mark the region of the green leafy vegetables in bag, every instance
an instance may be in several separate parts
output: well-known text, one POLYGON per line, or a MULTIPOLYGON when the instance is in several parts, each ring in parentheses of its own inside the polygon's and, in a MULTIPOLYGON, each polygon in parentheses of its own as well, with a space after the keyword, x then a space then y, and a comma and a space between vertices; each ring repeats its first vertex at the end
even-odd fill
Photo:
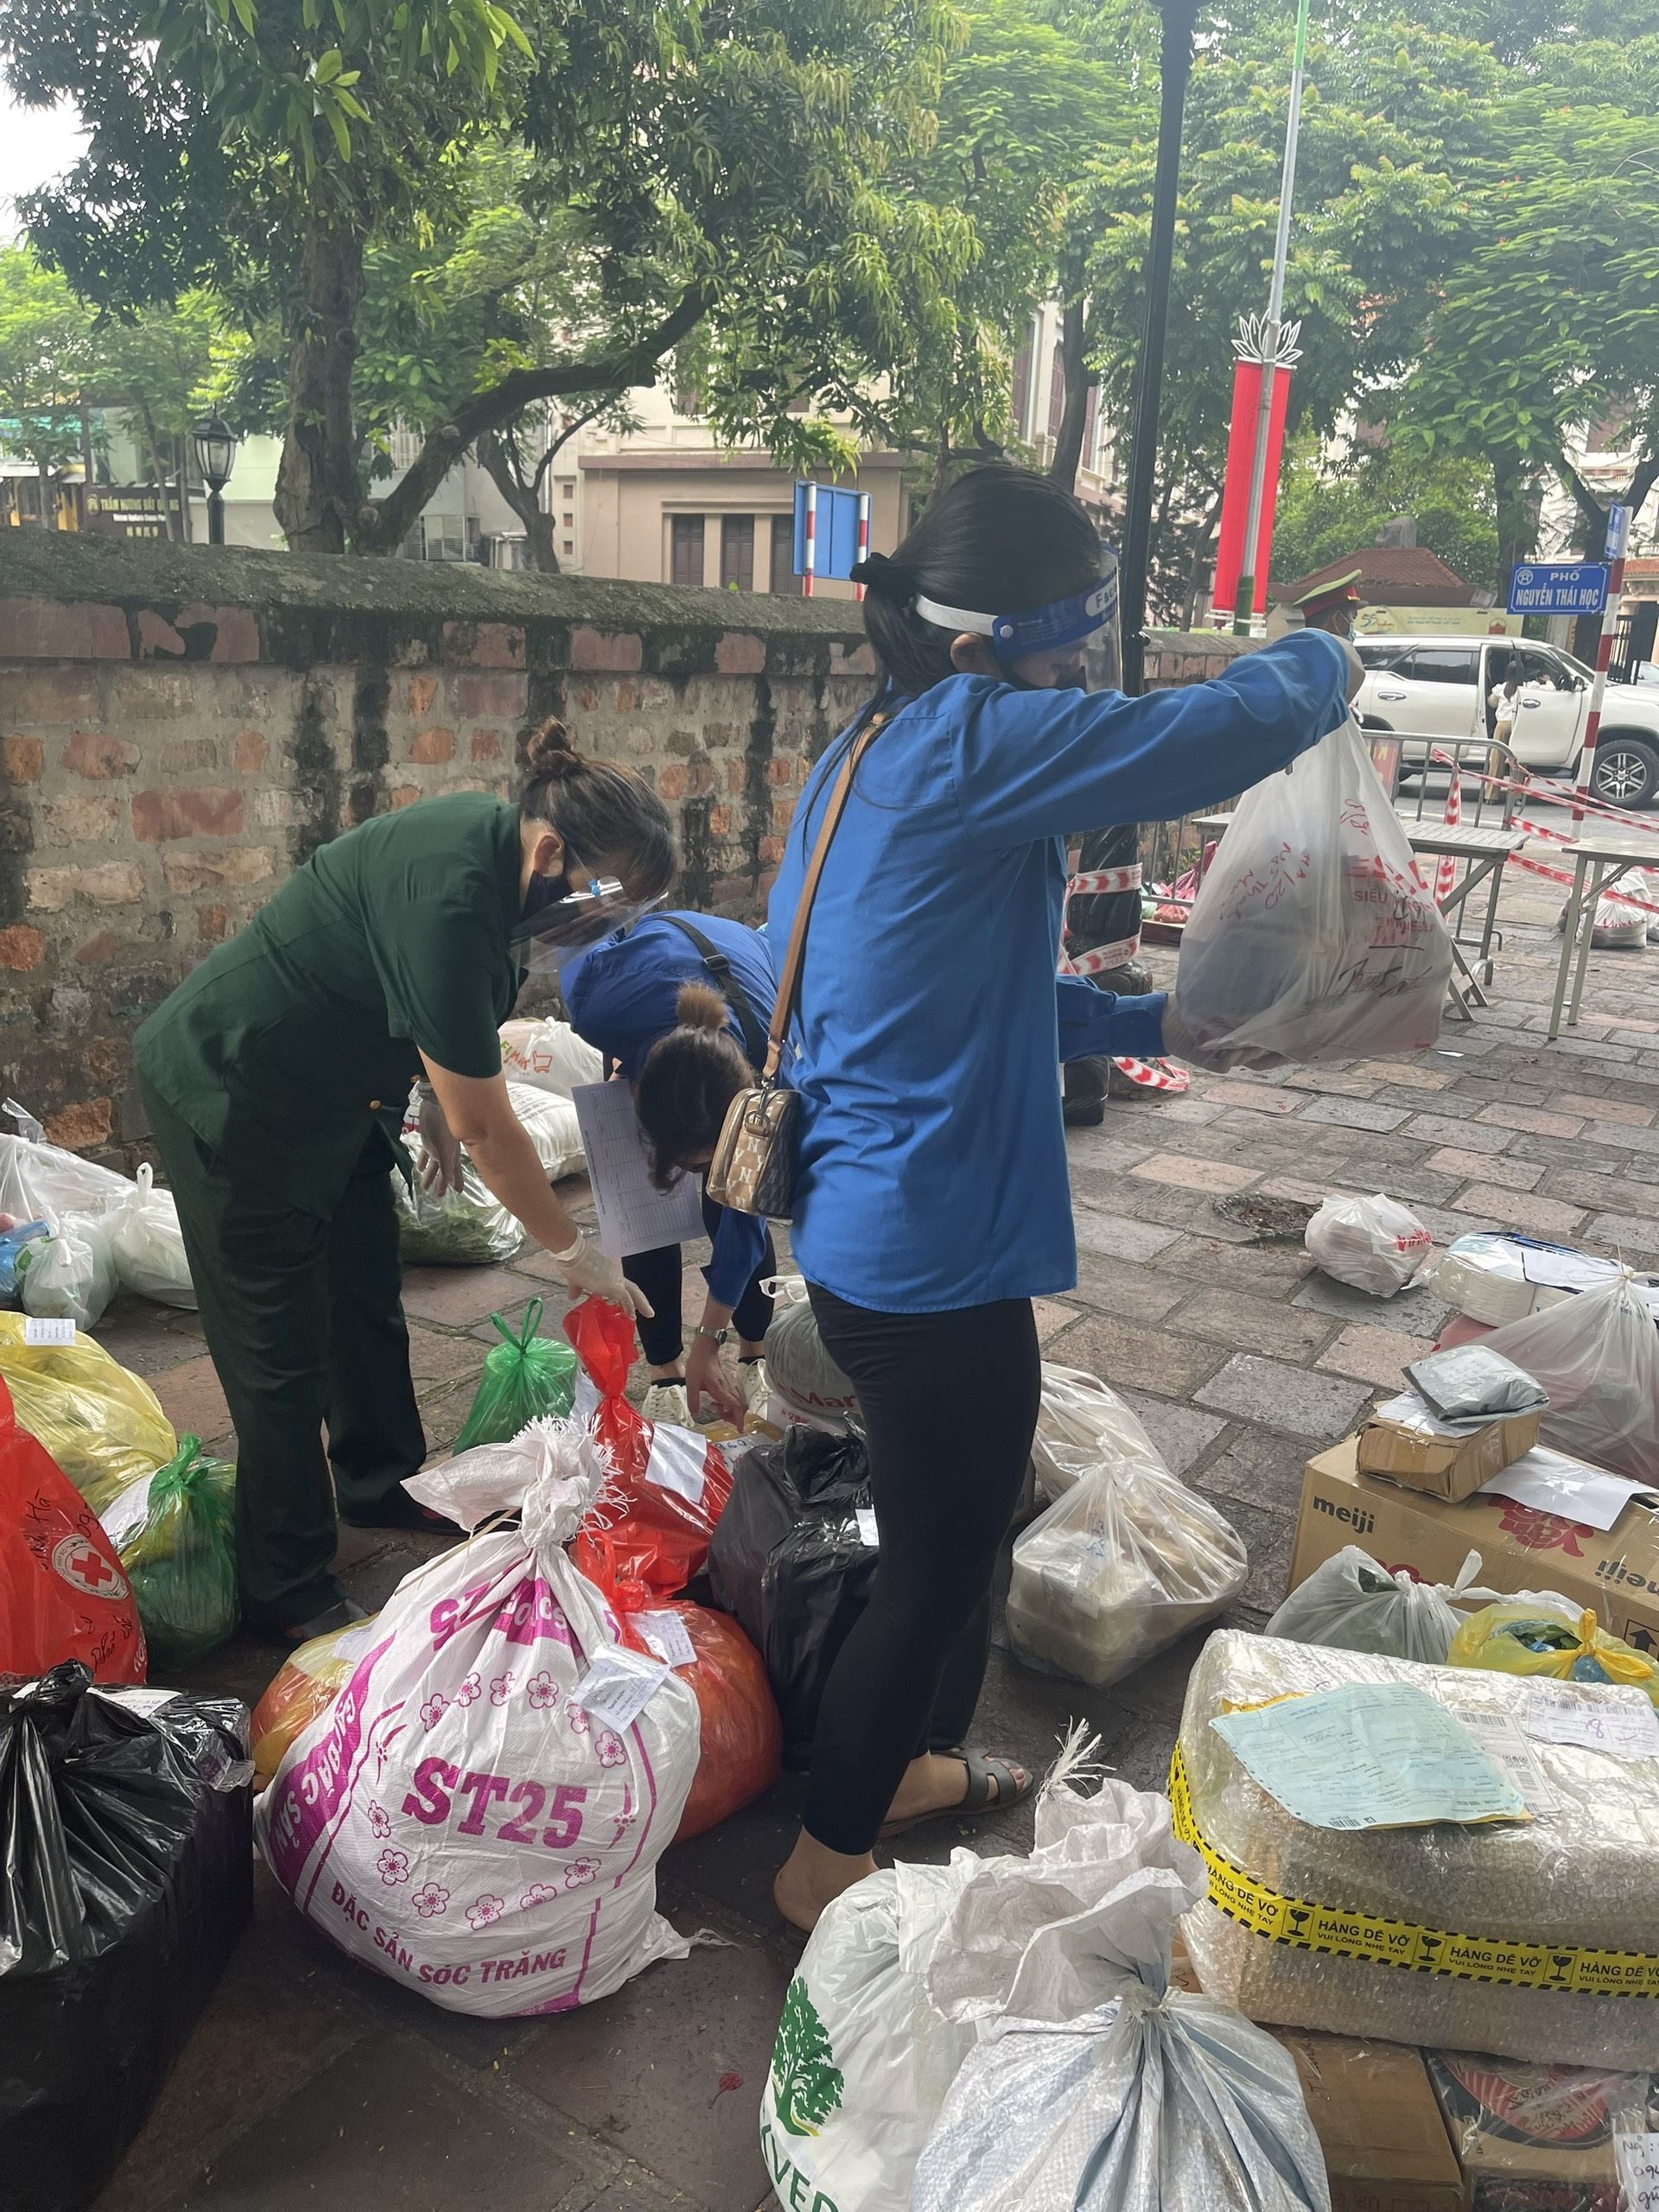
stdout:
POLYGON ((234 1525, 234 1466, 204 1455, 200 1438, 186 1434, 175 1457, 149 1478, 143 1515, 114 1538, 132 1586, 153 1662, 180 1664, 213 1650, 234 1633, 239 1618, 234 1525))
POLYGON ((453 1447, 456 1454, 478 1446, 512 1440, 533 1420, 546 1416, 568 1417, 573 1402, 576 1357, 569 1343, 537 1335, 544 1306, 537 1298, 527 1306, 521 1330, 516 1334, 499 1313, 491 1318, 505 1341, 489 1351, 468 1417, 453 1447))

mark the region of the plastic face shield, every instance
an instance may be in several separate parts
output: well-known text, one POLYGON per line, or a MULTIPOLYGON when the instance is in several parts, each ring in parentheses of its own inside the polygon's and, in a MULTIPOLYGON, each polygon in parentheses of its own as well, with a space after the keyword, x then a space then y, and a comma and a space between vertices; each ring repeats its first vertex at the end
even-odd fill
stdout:
POLYGON ((1103 550, 1103 574, 1088 591, 1020 613, 995 613, 950 607, 919 594, 914 601, 915 612, 930 623, 955 632, 985 636, 999 662, 1007 663, 1075 645, 1083 645, 1090 689, 1116 688, 1122 673, 1117 565, 1116 556, 1103 550))
POLYGON ((630 925, 663 903, 661 896, 644 901, 630 898, 619 880, 594 878, 582 889, 548 901, 522 917, 510 940, 510 950, 516 963, 531 975, 562 972, 568 963, 615 931, 630 925))

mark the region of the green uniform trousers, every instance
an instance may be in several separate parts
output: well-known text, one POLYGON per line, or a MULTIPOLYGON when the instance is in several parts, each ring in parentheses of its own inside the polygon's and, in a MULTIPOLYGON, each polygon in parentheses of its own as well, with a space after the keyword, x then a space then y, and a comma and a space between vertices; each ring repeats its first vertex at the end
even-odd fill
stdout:
POLYGON ((334 1603, 335 1501, 347 1520, 373 1520, 402 1503, 397 1485, 422 1466, 426 1446, 410 1376, 408 1333, 402 1311, 397 1223, 386 1142, 376 1130, 329 1219, 299 1211, 262 1181, 257 1167, 231 1168, 145 1084, 145 1102, 177 1210, 207 1345, 238 1435, 237 1547, 243 1610, 250 1626, 280 1629, 302 1623, 334 1603))

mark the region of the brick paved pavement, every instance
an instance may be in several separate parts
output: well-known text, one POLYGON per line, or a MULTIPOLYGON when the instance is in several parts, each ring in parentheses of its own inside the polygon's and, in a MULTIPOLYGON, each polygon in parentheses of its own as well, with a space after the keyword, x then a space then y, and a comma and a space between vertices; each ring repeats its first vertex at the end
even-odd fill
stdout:
MULTIPOLYGON (((1214 1197, 1243 1190, 1313 1200, 1332 1189, 1384 1190, 1414 1205, 1438 1239, 1497 1222, 1659 1264, 1659 951, 1595 956, 1584 1023, 1552 1048, 1543 1036, 1555 957, 1548 902, 1524 882, 1506 898, 1497 1001, 1473 1029, 1449 1027, 1436 1053, 1255 1078, 1198 1078, 1180 1102, 1112 1104, 1103 1127, 1072 1137, 1080 1286, 1039 1309, 1047 1357, 1091 1370, 1124 1391, 1173 1468, 1212 1498, 1247 1538, 1253 1566, 1235 1621, 1256 1624, 1282 1595, 1301 1467, 1434 1333, 1444 1311, 1427 1292, 1381 1304, 1318 1275, 1298 1246, 1258 1244, 1211 1211, 1214 1197)), ((509 2202, 523 2212, 620 2212, 624 2206, 747 2212, 767 2199, 753 2113, 795 1947, 769 1916, 769 1874, 786 1846, 798 1784, 786 1781, 768 1801, 664 1861, 663 1906, 682 1928, 721 1937, 587 2011, 555 2022, 479 2023, 444 2012, 331 1952, 261 1877, 257 1920, 144 2133, 101 2202, 100 2212, 289 2212, 302 2205, 376 2212, 509 2202)), ((1028 1674, 996 1650, 977 1732, 987 1745, 1040 1766, 1071 1714, 1089 1716, 1114 1767, 1139 1785, 1160 1783, 1198 1637, 1104 1694, 1028 1674)), ((548 1273, 533 1260, 511 1269, 413 1275, 408 1291, 417 1377, 434 1449, 447 1446, 464 1418, 495 1308, 516 1316, 548 1273)), ((223 1440, 225 1411, 192 1319, 130 1306, 102 1334, 112 1352, 150 1377, 178 1424, 223 1440)), ((431 1542, 347 1534, 341 1565, 353 1594, 376 1606, 431 1542)), ((242 1638, 197 1669, 194 1679, 255 1696, 280 1655, 242 1638)), ((959 1836, 947 1826, 906 1840, 907 1855, 943 1858, 959 1840, 993 1852, 1024 1840, 1023 1819, 959 1836)))

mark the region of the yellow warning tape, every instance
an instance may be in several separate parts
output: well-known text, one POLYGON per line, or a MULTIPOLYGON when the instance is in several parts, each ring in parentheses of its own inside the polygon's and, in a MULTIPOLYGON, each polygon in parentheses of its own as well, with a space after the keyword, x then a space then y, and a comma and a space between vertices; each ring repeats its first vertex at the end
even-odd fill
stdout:
POLYGON ((1172 1760, 1169 1785, 1176 1835, 1198 1850, 1208 1868, 1210 1900, 1222 1913, 1251 1932, 1286 1946, 1457 1978, 1522 1987, 1605 1996, 1659 1997, 1659 1955, 1505 1940, 1430 1927, 1285 1896, 1243 1871, 1207 1841, 1194 1819, 1186 1770, 1178 1745, 1172 1760))

